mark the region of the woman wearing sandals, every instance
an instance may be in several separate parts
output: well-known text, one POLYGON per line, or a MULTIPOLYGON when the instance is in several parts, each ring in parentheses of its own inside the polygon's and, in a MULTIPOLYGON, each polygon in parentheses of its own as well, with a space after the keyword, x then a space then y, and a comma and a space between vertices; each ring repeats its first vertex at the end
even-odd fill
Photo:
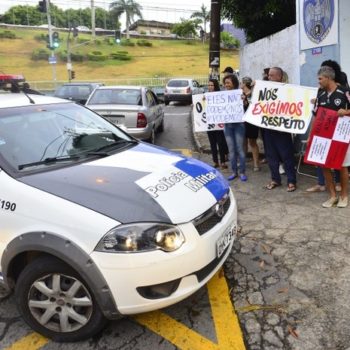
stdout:
MULTIPOLYGON (((228 168, 226 164, 227 146, 225 136, 223 130, 215 130, 209 131, 207 133, 210 145, 214 167, 217 168, 221 166, 222 169, 226 169, 228 168), (220 161, 220 165, 218 160, 218 149, 219 151, 220 161)), ((215 79, 209 79, 208 86, 208 92, 220 91, 219 82, 215 79)))
MULTIPOLYGON (((244 146, 245 138, 245 126, 244 122, 239 122, 237 123, 226 123, 224 131, 229 151, 232 175, 228 177, 229 182, 233 180, 238 176, 238 157, 239 159, 239 176, 240 180, 244 182, 247 181, 247 176, 245 175, 246 165, 246 158, 244 146)), ((226 90, 233 90, 239 88, 239 82, 237 76, 232 74, 224 77, 223 82, 226 90)))

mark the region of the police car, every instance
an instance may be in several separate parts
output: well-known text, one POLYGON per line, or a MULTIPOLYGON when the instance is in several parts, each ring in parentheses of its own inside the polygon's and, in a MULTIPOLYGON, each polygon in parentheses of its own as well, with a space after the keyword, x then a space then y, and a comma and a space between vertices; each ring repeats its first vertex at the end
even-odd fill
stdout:
POLYGON ((92 336, 105 325, 106 320, 165 307, 186 298, 206 283, 222 265, 229 254, 235 237, 237 216, 236 202, 228 183, 217 170, 204 163, 134 139, 123 131, 86 108, 71 102, 52 97, 20 93, 0 94, 0 235, 1 281, 10 291, 14 291, 16 303, 23 318, 34 330, 57 341, 78 341, 92 336))

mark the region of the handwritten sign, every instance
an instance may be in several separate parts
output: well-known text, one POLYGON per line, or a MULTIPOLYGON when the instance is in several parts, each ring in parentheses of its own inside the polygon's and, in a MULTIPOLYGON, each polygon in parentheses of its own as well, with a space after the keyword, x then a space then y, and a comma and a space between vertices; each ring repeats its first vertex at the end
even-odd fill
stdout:
POLYGON ((317 92, 317 88, 306 87, 288 84, 257 80, 255 84, 250 105, 244 116, 243 120, 259 127, 297 134, 303 134, 307 131, 312 115, 312 108, 311 99, 316 98, 317 92))
POLYGON ((339 169, 341 168, 350 142, 350 117, 339 117, 336 111, 320 107, 319 106, 310 136, 310 140, 308 144, 304 158, 304 162, 321 166, 328 168, 339 169))
POLYGON ((212 124, 223 123, 234 123, 241 122, 244 114, 242 95, 242 89, 238 89, 232 90, 205 93, 205 99, 206 115, 208 123, 214 123, 212 124))
POLYGON ((208 123, 207 120, 206 105, 206 101, 205 94, 197 94, 192 96, 193 102, 193 126, 194 132, 201 132, 217 130, 223 130, 224 128, 224 124, 222 123, 215 124, 213 123, 208 123))

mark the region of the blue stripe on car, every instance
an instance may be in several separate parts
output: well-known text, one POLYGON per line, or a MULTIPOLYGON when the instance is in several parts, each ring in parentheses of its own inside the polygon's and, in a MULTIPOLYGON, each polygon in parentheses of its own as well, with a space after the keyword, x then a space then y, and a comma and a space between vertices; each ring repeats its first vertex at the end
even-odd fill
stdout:
POLYGON ((226 194, 229 187, 229 184, 221 174, 221 173, 207 164, 192 158, 188 158, 180 161, 173 165, 178 168, 200 182, 218 201, 226 194), (215 174, 215 178, 209 181, 203 181, 203 174, 205 178, 209 174, 215 174))

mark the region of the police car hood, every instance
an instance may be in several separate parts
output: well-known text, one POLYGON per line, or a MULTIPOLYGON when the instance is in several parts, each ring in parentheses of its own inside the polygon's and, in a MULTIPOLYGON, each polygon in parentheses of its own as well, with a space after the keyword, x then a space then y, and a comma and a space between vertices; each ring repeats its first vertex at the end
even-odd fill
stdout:
POLYGON ((24 183, 83 206, 114 219, 122 223, 148 221, 146 222, 182 223, 190 221, 204 212, 212 206, 228 192, 229 184, 217 170, 204 163, 161 148, 141 143, 128 150, 106 157, 80 164, 55 170, 25 176, 20 179, 24 183))

